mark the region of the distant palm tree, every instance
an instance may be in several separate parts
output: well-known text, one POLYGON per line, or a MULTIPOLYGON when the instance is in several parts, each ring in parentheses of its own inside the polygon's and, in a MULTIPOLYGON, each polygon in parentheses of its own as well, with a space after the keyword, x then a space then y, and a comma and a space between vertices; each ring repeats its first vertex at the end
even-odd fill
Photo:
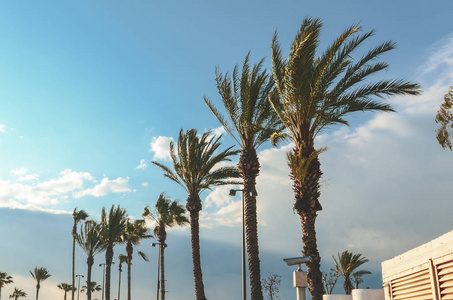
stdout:
POLYGON ((21 297, 26 297, 27 295, 23 290, 16 288, 15 287, 13 293, 8 297, 15 300, 16 300, 20 298, 21 297))
POLYGON ((38 300, 40 285, 42 281, 44 281, 50 277, 51 277, 51 275, 48 270, 44 267, 35 267, 33 273, 30 269, 29 271, 31 275, 36 282, 36 300, 38 300))
POLYGON ((118 291, 118 299, 116 300, 120 300, 121 282, 122 264, 127 262, 127 256, 123 254, 121 254, 118 256, 119 264, 119 269, 118 267, 119 272, 119 276, 118 291))
POLYGON ((373 35, 374 31, 359 34, 361 27, 353 26, 348 28, 318 56, 322 23, 319 19, 305 18, 295 38, 288 59, 284 58, 275 33, 272 43, 272 55, 273 75, 276 87, 269 100, 288 131, 288 136, 295 146, 288 154, 288 160, 295 198, 294 209, 300 217, 302 229, 303 256, 310 256, 310 261, 306 263, 311 297, 315 300, 322 300, 323 290, 322 274, 320 268, 321 259, 317 246, 315 223, 318 213, 322 208, 320 201, 320 179, 322 174, 318 156, 324 149, 315 149, 315 137, 326 128, 335 125, 348 125, 346 117, 354 112, 377 111, 394 111, 391 106, 375 99, 393 95, 419 95, 420 85, 402 80, 384 80, 366 83, 369 77, 386 69, 389 64, 375 61, 380 55, 395 48, 395 42, 386 42, 370 50, 358 60, 353 59, 353 52, 366 40, 373 35))
POLYGON ((173 140, 170 144, 170 156, 173 163, 173 170, 163 164, 153 161, 153 164, 162 169, 165 177, 167 177, 181 186, 188 194, 186 208, 189 212, 190 216, 192 253, 194 278, 195 292, 196 300, 206 300, 202 275, 200 253, 199 230, 199 213, 202 208, 200 193, 214 186, 229 184, 236 184, 238 183, 229 179, 240 177, 237 168, 228 166, 218 167, 219 162, 231 161, 230 157, 239 153, 230 147, 221 152, 216 152, 221 145, 220 140, 221 136, 218 137, 212 136, 210 131, 203 133, 201 137, 198 137, 196 129, 191 129, 185 132, 181 129, 179 136, 176 150, 173 140))
POLYGON ((361 271, 354 272, 352 275, 352 276, 354 279, 355 289, 359 289, 359 284, 363 282, 363 278, 362 280, 363 275, 370 274, 372 273, 369 271, 363 270, 359 270, 361 271))
MULTIPOLYGON (((77 234, 77 241, 79 245, 87 255, 87 282, 90 283, 92 278, 92 267, 94 263, 94 256, 99 253, 105 250, 106 246, 103 242, 100 237, 101 226, 93 220, 89 220, 82 224, 80 230, 80 234, 77 234)), ((87 299, 91 300, 91 289, 88 289, 87 295, 87 299)))
POLYGON ((11 283, 13 283, 12 276, 7 275, 7 273, 5 272, 0 272, 0 300, 1 298, 1 291, 3 287, 11 283))
POLYGON ((97 291, 101 291, 102 290, 102 286, 95 281, 91 281, 89 285, 90 287, 88 290, 88 281, 86 281, 87 285, 82 286, 81 291, 82 292, 86 292, 91 294, 97 291))
POLYGON ((124 233, 126 227, 127 219, 127 214, 125 209, 120 208, 120 206, 115 208, 113 204, 110 210, 108 215, 108 217, 104 206, 102 209, 101 218, 101 226, 100 237, 106 248, 105 261, 106 265, 105 294, 105 300, 110 300, 111 276, 111 267, 113 260, 114 251, 113 250, 114 246, 122 242, 121 238, 124 233))
POLYGON ((71 300, 74 300, 75 295, 75 246, 77 235, 77 226, 79 222, 84 220, 89 217, 88 213, 83 210, 77 210, 77 208, 75 208, 72 215, 73 215, 73 223, 72 234, 73 238, 72 253, 72 287, 74 287, 72 290, 71 295, 71 300))
MULTIPOLYGON (((128 268, 127 273, 127 285, 128 289, 127 290, 128 300, 131 300, 131 270, 133 254, 133 247, 139 245, 142 239, 150 238, 153 236, 148 234, 149 229, 147 228, 144 220, 136 220, 132 223, 127 219, 126 227, 124 232, 122 236, 122 240, 126 243, 127 263, 128 268)), ((146 261, 149 261, 144 252, 139 251, 138 250, 138 254, 146 261)))
MULTIPOLYGON (((351 276, 357 268, 369 261, 359 253, 355 254, 347 250, 341 253, 338 253, 338 260, 332 255, 335 265, 335 269, 330 269, 340 276, 344 278, 344 285, 343 285, 346 295, 350 295, 353 287, 351 281, 351 276)), ((369 275, 369 271, 360 271, 363 272, 368 272, 369 275)))
POLYGON ((228 73, 224 75, 216 68, 216 85, 225 109, 227 117, 222 114, 207 97, 203 98, 212 113, 223 127, 242 148, 238 165, 238 169, 243 180, 244 190, 249 191, 244 193, 245 203, 245 221, 247 244, 248 261, 250 277, 251 298, 255 300, 262 300, 263 296, 261 284, 260 266, 257 223, 257 212, 256 197, 250 192, 256 190, 256 179, 259 174, 260 167, 257 150, 261 145, 270 140, 272 134, 279 132, 283 129, 281 121, 267 99, 274 86, 273 78, 262 68, 264 58, 250 69, 248 52, 245 58, 241 72, 236 64, 231 77, 228 73))
POLYGON ((161 300, 165 300, 165 266, 164 251, 166 247, 166 240, 167 234, 166 229, 177 225, 182 226, 189 223, 189 221, 185 215, 185 211, 184 206, 180 205, 177 201, 172 201, 166 197, 164 193, 161 193, 156 203, 154 212, 150 211, 149 207, 145 207, 144 210, 143 217, 151 217, 156 223, 154 230, 154 233, 157 237, 159 241, 160 253, 160 272, 161 276, 160 281, 161 300))
POLYGON ((71 291, 72 289, 72 285, 71 285, 67 283, 61 283, 57 285, 58 288, 63 290, 64 292, 64 300, 68 299, 67 298, 67 292, 71 291))

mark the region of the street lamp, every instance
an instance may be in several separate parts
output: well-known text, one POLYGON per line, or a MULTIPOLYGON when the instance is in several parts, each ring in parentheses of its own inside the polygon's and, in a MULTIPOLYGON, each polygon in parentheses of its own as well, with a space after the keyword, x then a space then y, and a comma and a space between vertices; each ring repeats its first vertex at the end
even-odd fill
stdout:
POLYGON ((232 189, 228 192, 230 196, 236 196, 236 192, 241 190, 242 194, 242 294, 243 294, 241 299, 246 300, 246 276, 245 249, 245 211, 244 213, 245 207, 245 194, 243 193, 247 192, 251 194, 248 195, 256 197, 258 195, 255 189, 250 191, 243 189, 232 189))
MULTIPOLYGON (((160 248, 161 243, 152 243, 151 245, 152 247, 156 247, 156 245, 159 245, 159 247, 157 261, 157 289, 156 287, 157 292, 156 299, 159 300, 160 282, 160 264, 161 250, 161 246, 160 248)), ((164 245, 165 247, 165 244, 164 245)))
POLYGON ((105 276, 105 268, 106 264, 105 263, 101 263, 100 262, 99 267, 103 266, 103 274, 102 289, 102 300, 104 300, 104 292, 105 276))
MULTIPOLYGON (((76 275, 76 279, 78 276, 78 291, 77 300, 79 300, 80 288, 80 277, 84 278, 84 275, 76 275)), ((89 287, 89 284, 88 285, 89 287)))

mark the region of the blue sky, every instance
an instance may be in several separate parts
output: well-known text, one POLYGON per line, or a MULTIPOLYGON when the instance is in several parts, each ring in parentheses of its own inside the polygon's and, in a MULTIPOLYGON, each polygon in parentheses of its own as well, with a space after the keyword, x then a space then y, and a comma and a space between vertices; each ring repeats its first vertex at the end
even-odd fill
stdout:
MULTIPOLYGON (((442 150, 435 140, 434 114, 453 81, 453 33, 451 22, 452 1, 346 1, 194 1, 80 1, 71 3, 56 1, 4 1, 0 3, 0 222, 4 229, 0 234, 0 270, 14 276, 15 283, 1 290, 5 298, 16 285, 32 296, 35 289, 28 271, 37 265, 48 267, 53 276, 42 285, 43 300, 62 296, 55 284, 70 281, 71 213, 75 206, 84 209, 97 219, 103 206, 120 205, 128 210, 130 217, 139 218, 145 205, 153 205, 161 192, 185 202, 184 190, 162 177, 161 170, 149 165, 154 158, 168 164, 167 149, 169 140, 176 138, 180 129, 196 128, 201 132, 212 128, 219 133, 218 124, 204 104, 203 94, 219 104, 214 82, 214 67, 230 72, 251 49, 253 62, 266 56, 266 67, 270 68, 270 42, 276 29, 285 55, 304 17, 320 17, 324 24, 321 49, 349 25, 358 23, 366 30, 376 29, 376 35, 365 44, 364 50, 390 39, 397 42, 398 48, 382 57, 391 66, 382 76, 404 78, 422 83, 424 93, 418 97, 389 99, 398 112, 393 114, 355 115, 351 117, 351 127, 336 127, 318 136, 317 147, 328 146, 329 150, 321 156, 323 210, 319 215, 317 229, 324 271, 331 266, 331 255, 346 249, 361 253, 370 259, 367 268, 375 274, 365 279, 364 286, 380 287, 380 262, 451 230, 449 211, 453 208, 450 202, 453 154, 442 150)), ((262 169, 258 180, 260 245, 263 275, 273 272, 282 275, 281 299, 294 297, 290 269, 282 263, 282 257, 299 256, 301 248, 299 219, 292 211, 293 198, 284 155, 291 145, 275 148, 265 145, 259 152, 262 169)), ((240 298, 240 199, 227 197, 228 186, 203 193, 204 208, 201 220, 202 258, 208 298, 227 299, 240 298)), ((169 299, 193 299, 189 229, 170 230, 167 260, 169 299)), ((143 264, 136 259, 134 266, 134 291, 136 300, 154 295, 156 260, 143 264)), ((153 258, 156 252, 147 241, 139 248, 153 258)), ((85 255, 78 252, 79 273, 85 273, 85 255)), ((224 147, 233 145, 231 138, 223 137, 224 147)), ((102 282, 100 270, 95 270, 96 281, 102 282)), ((104 260, 100 254, 95 259, 98 264, 104 260)), ((124 251, 119 246, 115 251, 116 256, 124 251)))

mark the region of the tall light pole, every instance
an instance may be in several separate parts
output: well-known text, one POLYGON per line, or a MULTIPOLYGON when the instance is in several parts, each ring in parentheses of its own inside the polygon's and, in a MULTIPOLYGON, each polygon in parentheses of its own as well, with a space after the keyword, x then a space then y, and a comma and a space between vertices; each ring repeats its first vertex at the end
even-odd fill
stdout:
MULTIPOLYGON (((78 276, 78 289, 77 300, 79 300, 80 288, 80 277, 84 278, 84 275, 76 275, 76 279, 78 276)), ((88 289, 90 285, 91 284, 87 284, 88 289)))
POLYGON ((102 300, 104 300, 104 293, 105 277, 105 271, 106 263, 100 263, 99 265, 100 267, 103 266, 103 274, 102 289, 102 300))
POLYGON ((151 243, 152 247, 156 247, 156 245, 160 245, 159 246, 157 261, 157 286, 156 291, 157 289, 157 294, 156 299, 159 300, 160 281, 160 260, 161 252, 160 243, 151 243))
POLYGON ((246 258, 245 249, 245 198, 245 194, 243 193, 248 192, 252 196, 257 196, 257 194, 256 190, 252 190, 250 191, 243 189, 232 189, 228 192, 230 196, 236 196, 236 191, 241 191, 242 193, 242 300, 246 300, 246 267, 245 256, 246 258))

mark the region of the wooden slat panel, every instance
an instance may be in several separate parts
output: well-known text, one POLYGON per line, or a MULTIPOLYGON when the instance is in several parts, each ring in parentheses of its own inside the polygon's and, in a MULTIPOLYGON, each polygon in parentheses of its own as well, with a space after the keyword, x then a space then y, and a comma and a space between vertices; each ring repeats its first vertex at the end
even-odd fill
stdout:
POLYGON ((441 266, 438 266, 438 271, 439 269, 438 273, 440 277, 441 276, 445 274, 452 273, 453 271, 453 266, 445 267, 445 268, 441 266))
POLYGON ((432 300, 432 296, 431 281, 430 276, 429 269, 424 269, 415 273, 392 280, 392 295, 394 300, 432 300))
POLYGON ((424 269, 424 270, 402 277, 392 280, 392 282, 393 284, 401 282, 406 282, 406 281, 416 277, 422 276, 422 275, 430 273, 428 269, 424 269))

